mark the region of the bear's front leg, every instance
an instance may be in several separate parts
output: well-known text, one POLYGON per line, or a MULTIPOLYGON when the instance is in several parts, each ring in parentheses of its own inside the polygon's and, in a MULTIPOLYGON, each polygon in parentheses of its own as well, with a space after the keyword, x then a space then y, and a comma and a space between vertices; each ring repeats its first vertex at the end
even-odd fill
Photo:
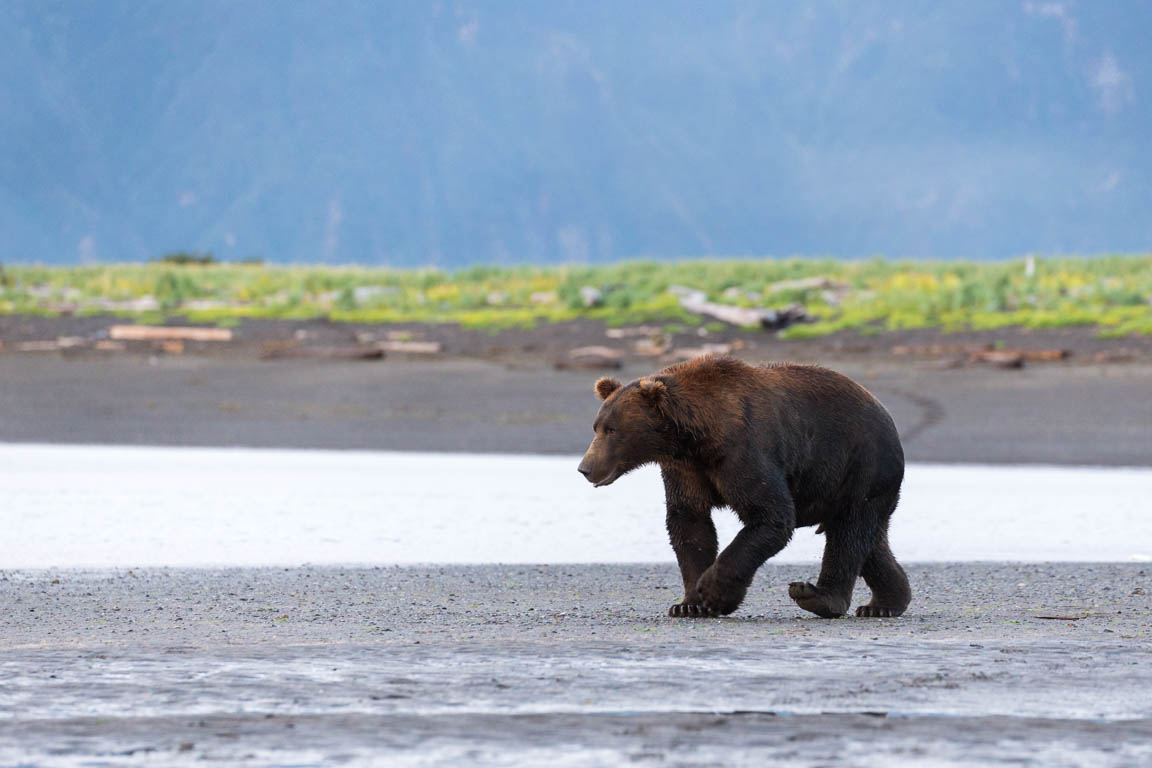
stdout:
POLYGON ((717 559, 715 563, 704 572, 697 584, 702 606, 710 615, 726 615, 735 611, 742 602, 758 568, 769 558, 781 550, 790 539, 794 528, 790 521, 777 521, 746 525, 717 559))
POLYGON ((673 546, 681 572, 684 589, 684 596, 680 603, 674 603, 667 614, 674 617, 700 617, 710 615, 703 607, 697 584, 701 576, 715 561, 718 546, 715 529, 710 517, 706 514, 690 516, 669 515, 668 524, 669 536, 673 546))
POLYGON ((702 478, 682 469, 662 468, 665 485, 667 510, 666 523, 670 541, 676 554, 684 586, 684 598, 670 607, 667 615, 674 617, 702 617, 711 615, 703 608, 697 586, 700 577, 715 560, 718 548, 716 531, 710 515, 709 493, 702 478))
POLYGON ((699 596, 701 615, 710 616, 726 615, 735 611, 743 601, 752 579, 717 569, 715 564, 703 573, 697 583, 696 592, 699 596))
POLYGON ((697 585, 703 607, 712 615, 726 615, 736 610, 742 602, 758 568, 768 559, 778 553, 790 541, 795 525, 794 504, 781 472, 771 464, 759 465, 753 455, 743 464, 732 467, 725 483, 717 486, 725 499, 742 520, 744 527, 717 559, 702 575, 697 585))

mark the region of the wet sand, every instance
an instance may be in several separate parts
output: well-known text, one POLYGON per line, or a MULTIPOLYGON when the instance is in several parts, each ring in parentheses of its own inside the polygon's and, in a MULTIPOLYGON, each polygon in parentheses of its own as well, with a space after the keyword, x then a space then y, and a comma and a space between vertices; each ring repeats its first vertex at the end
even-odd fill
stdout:
MULTIPOLYGON (((601 371, 556 371, 545 364, 455 358, 435 361, 391 360, 376 362, 263 361, 212 356, 76 358, 6 353, 0 356, 0 442, 77 443, 582 454, 587 445, 597 405, 591 386, 601 371)), ((822 355, 814 360, 848 374, 872 390, 895 416, 909 461, 1152 466, 1152 366, 1144 364, 1100 365, 1038 364, 1018 371, 978 367, 945 370, 925 363, 880 358, 822 355)), ((616 375, 627 380, 653 371, 656 363, 630 363, 616 375)))
POLYGON ((813 567, 768 565, 761 571, 745 605, 729 619, 669 619, 663 613, 678 594, 672 566, 522 566, 7 572, 1 576, 0 765, 187 764, 208 760, 242 764, 599 765, 644 761, 665 765, 942 765, 1129 766, 1152 760, 1152 601, 1147 564, 959 564, 909 567, 916 598, 908 614, 896 620, 821 620, 800 611, 785 595, 788 581, 815 576, 813 567))

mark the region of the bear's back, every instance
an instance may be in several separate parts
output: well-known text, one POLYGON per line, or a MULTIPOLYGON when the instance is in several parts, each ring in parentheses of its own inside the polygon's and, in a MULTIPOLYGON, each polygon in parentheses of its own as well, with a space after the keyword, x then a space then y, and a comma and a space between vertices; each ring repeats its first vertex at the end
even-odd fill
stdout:
POLYGON ((777 438, 791 442, 812 439, 837 444, 843 449, 853 444, 898 456, 902 465, 902 451, 897 430, 889 413, 871 393, 847 376, 821 366, 783 362, 770 363, 753 366, 735 358, 724 356, 704 356, 666 368, 660 373, 674 378, 679 392, 691 401, 695 427, 701 430, 721 431, 725 440, 741 440, 740 434, 745 430, 773 432, 777 438))

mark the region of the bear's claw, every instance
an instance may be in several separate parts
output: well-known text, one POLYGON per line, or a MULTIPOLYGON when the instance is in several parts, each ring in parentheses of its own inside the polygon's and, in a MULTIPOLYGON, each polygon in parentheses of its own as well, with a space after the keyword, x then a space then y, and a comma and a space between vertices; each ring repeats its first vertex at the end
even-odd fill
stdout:
POLYGON ((701 618, 709 617, 713 615, 709 610, 702 605, 697 603, 682 603, 674 603, 669 609, 668 615, 672 617, 701 618))
POLYGON ((904 611, 882 606, 876 606, 868 604, 859 606, 856 610, 856 617, 893 618, 900 616, 904 611))

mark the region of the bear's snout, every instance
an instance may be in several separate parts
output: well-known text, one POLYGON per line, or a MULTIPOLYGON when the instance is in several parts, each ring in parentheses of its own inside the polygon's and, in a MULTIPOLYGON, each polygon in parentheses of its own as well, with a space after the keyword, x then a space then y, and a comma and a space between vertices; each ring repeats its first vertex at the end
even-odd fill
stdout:
POLYGON ((586 454, 580 464, 577 470, 590 482, 595 483, 596 481, 595 475, 597 474, 593 461, 586 454))
POLYGON ((613 466, 605 466, 604 456, 602 456, 600 451, 595 450, 596 446, 592 445, 584 456, 578 468, 579 472, 590 482, 597 487, 608 484, 616 478, 613 466))

